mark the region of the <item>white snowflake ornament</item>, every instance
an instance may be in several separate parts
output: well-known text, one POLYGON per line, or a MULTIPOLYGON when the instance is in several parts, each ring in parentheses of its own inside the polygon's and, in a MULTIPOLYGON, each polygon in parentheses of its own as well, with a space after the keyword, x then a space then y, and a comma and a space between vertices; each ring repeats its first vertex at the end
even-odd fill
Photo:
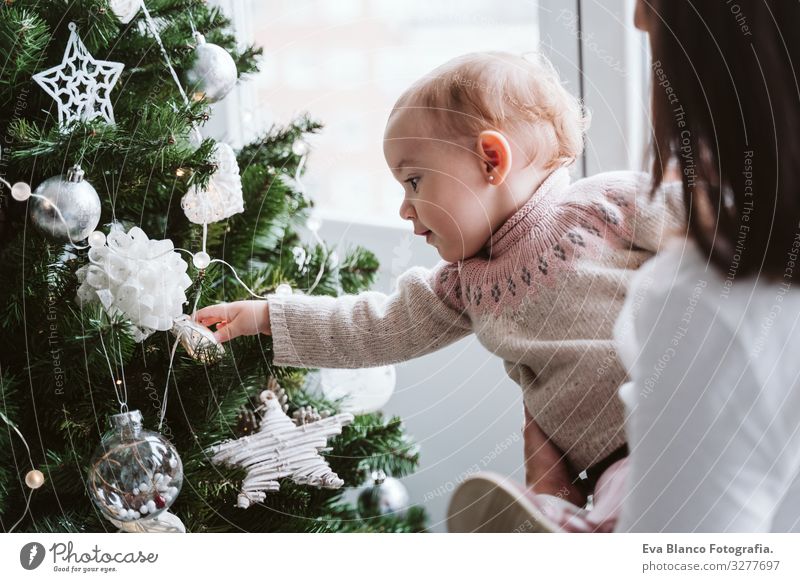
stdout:
POLYGON ((88 254, 90 263, 78 269, 76 275, 81 284, 77 293, 77 299, 80 304, 99 301, 109 315, 122 314, 134 324, 134 340, 141 342, 156 331, 166 331, 172 329, 175 320, 183 314, 183 306, 187 300, 185 292, 193 283, 187 274, 188 265, 174 249, 171 239, 152 240, 138 227, 132 227, 127 234, 119 224, 114 223, 104 245, 91 246, 88 254))
POLYGON ((193 185, 182 199, 181 204, 188 219, 192 222, 200 225, 219 221, 244 211, 243 202, 242 186, 238 164, 233 149, 226 143, 219 142, 214 146, 213 161, 217 168, 204 191, 193 185))
POLYGON ((71 34, 61 64, 34 75, 33 80, 38 84, 58 103, 59 126, 65 128, 77 120, 89 121, 101 116, 109 124, 115 123, 110 97, 110 93, 122 72, 125 64, 97 59, 92 57, 79 37, 75 23, 69 23, 71 34))
POLYGON ((264 411, 260 425, 256 433, 215 445, 209 449, 214 463, 244 467, 247 471, 237 502, 239 508, 248 508, 254 503, 265 501, 267 492, 279 491, 279 478, 289 477, 297 484, 334 489, 340 488, 344 483, 319 453, 326 448, 328 439, 339 434, 344 426, 350 424, 354 418, 351 413, 341 413, 311 422, 296 424, 287 416, 280 402, 280 396, 271 390, 264 390, 261 395, 264 411))

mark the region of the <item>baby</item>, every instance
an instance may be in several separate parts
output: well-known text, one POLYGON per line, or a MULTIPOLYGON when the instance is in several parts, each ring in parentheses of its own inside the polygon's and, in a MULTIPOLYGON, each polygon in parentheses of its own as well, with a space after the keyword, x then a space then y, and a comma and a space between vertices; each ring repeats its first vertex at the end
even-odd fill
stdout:
POLYGON ((586 120, 579 102, 564 89, 548 61, 496 52, 468 54, 449 61, 410 87, 395 104, 385 129, 384 152, 388 167, 406 193, 399 213, 443 258, 434 268, 413 267, 400 276, 392 295, 369 291, 347 296, 269 295, 266 301, 243 301, 206 307, 194 314, 198 323, 216 326, 215 336, 222 342, 245 334, 272 334, 275 365, 302 367, 361 368, 400 362, 428 354, 473 333, 488 350, 502 358, 508 375, 522 388, 526 414, 526 459, 527 483, 537 492, 555 494, 581 505, 604 469, 627 454, 622 405, 616 393, 627 377, 613 350, 612 329, 632 274, 658 248, 667 228, 681 224, 680 204, 658 193, 651 199, 646 175, 627 171, 602 174, 570 184, 568 168, 582 151, 586 120))

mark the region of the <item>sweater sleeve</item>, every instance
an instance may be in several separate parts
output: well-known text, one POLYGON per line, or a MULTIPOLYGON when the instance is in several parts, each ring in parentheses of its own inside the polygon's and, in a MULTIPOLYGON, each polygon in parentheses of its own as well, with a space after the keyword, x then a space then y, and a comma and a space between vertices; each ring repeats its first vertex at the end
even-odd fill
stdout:
POLYGON ((576 183, 579 187, 589 189, 593 195, 595 212, 601 217, 603 221, 633 246, 654 253, 659 252, 670 238, 676 235, 685 235, 687 222, 682 195, 682 184, 678 182, 665 182, 651 195, 651 178, 647 173, 628 171, 618 171, 599 174, 576 183), (597 193, 602 194, 598 199, 597 193))
POLYGON ((402 362, 436 351, 468 335, 472 329, 471 321, 463 306, 457 265, 442 260, 432 269, 413 267, 398 277, 396 289, 389 295, 374 291, 363 291, 359 294, 336 297, 300 295, 267 295, 269 308, 275 365, 296 367, 363 368, 402 362))
POLYGON ((626 225, 630 234, 630 240, 636 246, 655 253, 663 249, 666 242, 675 236, 685 235, 687 224, 687 220, 682 195, 682 184, 678 182, 665 182, 651 195, 650 179, 647 175, 644 187, 639 187, 634 190, 629 212, 625 213, 626 225))

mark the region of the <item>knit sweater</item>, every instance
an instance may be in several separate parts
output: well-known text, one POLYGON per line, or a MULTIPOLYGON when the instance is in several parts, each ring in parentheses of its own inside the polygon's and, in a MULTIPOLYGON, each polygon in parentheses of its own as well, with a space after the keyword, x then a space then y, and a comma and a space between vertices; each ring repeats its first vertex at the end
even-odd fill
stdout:
POLYGON ((628 378, 616 355, 612 338, 613 327, 633 272, 663 244, 670 229, 683 229, 684 215, 678 189, 668 184, 649 197, 649 176, 634 172, 609 172, 571 183, 567 169, 561 168, 549 175, 532 197, 498 228, 478 255, 453 263, 442 260, 432 268, 413 267, 398 277, 396 289, 389 295, 373 291, 335 297, 298 294, 268 296, 275 365, 296 367, 361 368, 402 362, 430 353, 473 333, 488 350, 503 359, 506 372, 522 388, 525 405, 544 432, 562 449, 576 472, 591 466, 625 443, 623 408, 616 391, 628 378))

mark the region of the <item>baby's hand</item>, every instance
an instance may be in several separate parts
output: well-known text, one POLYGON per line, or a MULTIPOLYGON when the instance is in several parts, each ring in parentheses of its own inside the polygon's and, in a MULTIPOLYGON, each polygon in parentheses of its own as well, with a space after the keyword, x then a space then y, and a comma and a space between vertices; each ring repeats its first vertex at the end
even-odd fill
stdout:
POLYGON ((202 325, 209 326, 216 324, 215 338, 222 343, 242 335, 256 335, 260 333, 271 335, 268 302, 263 300, 246 300, 229 303, 222 303, 203 308, 193 314, 193 319, 202 325))

